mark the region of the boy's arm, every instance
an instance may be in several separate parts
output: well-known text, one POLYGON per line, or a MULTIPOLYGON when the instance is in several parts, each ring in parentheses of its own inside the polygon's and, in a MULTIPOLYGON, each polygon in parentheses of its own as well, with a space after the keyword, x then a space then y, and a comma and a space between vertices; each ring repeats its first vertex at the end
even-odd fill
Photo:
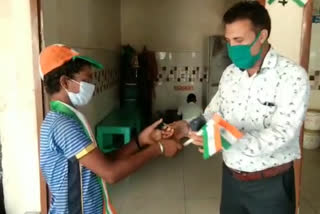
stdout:
POLYGON ((172 157, 176 155, 182 148, 181 144, 171 139, 167 139, 159 143, 154 144, 137 153, 126 158, 121 159, 113 160, 107 157, 100 151, 96 148, 79 159, 79 162, 84 166, 92 171, 107 182, 111 184, 115 183, 120 180, 128 176, 133 173, 140 168, 149 161, 161 155, 162 154, 167 157, 172 157))
POLYGON ((143 130, 139 136, 139 140, 142 147, 147 147, 138 153, 137 145, 133 141, 123 149, 118 152, 115 159, 110 159, 112 158, 106 156, 100 151, 96 147, 92 150, 85 153, 81 156, 76 156, 79 160, 80 163, 89 169, 109 183, 114 183, 126 177, 134 172, 141 167, 146 163, 162 154, 168 157, 171 157, 175 155, 182 149, 182 145, 176 141, 171 139, 164 139, 159 142, 155 142, 153 135, 156 128, 162 121, 161 119, 150 126, 143 130), (148 147, 145 146, 149 145, 148 147))
POLYGON ((96 148, 90 152, 86 155, 79 159, 79 162, 84 166, 92 171, 97 175, 105 180, 107 183, 112 184, 126 177, 141 167, 147 162, 161 155, 161 151, 159 145, 155 144, 140 152, 133 155, 126 159, 120 159, 114 161, 107 157, 100 151, 96 148))
POLYGON ((142 131, 138 137, 132 140, 131 140, 129 144, 127 144, 120 149, 108 155, 114 159, 123 159, 128 158, 128 157, 153 144, 157 143, 162 140, 170 138, 173 134, 174 130, 169 127, 159 128, 159 126, 162 122, 162 119, 161 119, 152 124, 142 131))
POLYGON ((125 145, 118 150, 113 152, 109 154, 107 154, 108 157, 114 159, 114 160, 119 159, 127 158, 132 155, 138 152, 139 152, 140 149, 139 149, 135 140, 131 140, 130 143, 125 145))

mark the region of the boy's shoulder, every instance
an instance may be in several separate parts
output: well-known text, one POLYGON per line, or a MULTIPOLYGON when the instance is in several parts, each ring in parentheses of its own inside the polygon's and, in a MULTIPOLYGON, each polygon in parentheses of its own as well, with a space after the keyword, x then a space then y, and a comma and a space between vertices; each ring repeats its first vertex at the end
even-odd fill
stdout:
POLYGON ((74 127, 78 127, 81 125, 76 120, 63 114, 51 111, 46 115, 46 116, 42 124, 42 128, 45 129, 45 128, 56 129, 60 130, 66 128, 74 127))

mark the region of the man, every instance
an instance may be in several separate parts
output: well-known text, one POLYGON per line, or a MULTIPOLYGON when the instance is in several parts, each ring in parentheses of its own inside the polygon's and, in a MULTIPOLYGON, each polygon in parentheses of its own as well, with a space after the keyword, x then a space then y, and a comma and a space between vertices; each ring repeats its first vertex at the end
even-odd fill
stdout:
MULTIPOLYGON (((293 214, 295 209, 293 161, 300 158, 299 135, 307 107, 309 92, 308 78, 305 70, 288 59, 278 54, 268 43, 271 27, 270 17, 266 9, 257 2, 239 2, 225 13, 223 19, 225 27, 225 37, 228 43, 228 52, 233 64, 226 68, 221 79, 218 91, 206 109, 203 117, 190 122, 190 127, 196 130, 216 112, 226 120, 244 133, 244 136, 229 149, 223 152, 223 163, 222 195, 220 210, 220 214, 285 214, 293 214)), ((181 121, 171 125, 176 129, 175 137, 179 138, 187 135, 189 127, 186 122, 181 121)), ((202 138, 192 133, 190 135, 197 145, 202 145, 202 138)))
POLYGON ((170 130, 160 133, 154 129, 160 124, 161 120, 148 127, 139 135, 138 139, 132 141, 122 149, 111 155, 105 155, 98 150, 92 132, 85 118, 75 107, 88 104, 96 87, 92 83, 92 71, 91 66, 102 68, 100 64, 89 58, 83 56, 68 47, 61 45, 52 45, 43 50, 40 56, 40 66, 45 88, 51 99, 50 104, 51 108, 44 121, 41 128, 40 151, 40 164, 42 172, 49 186, 51 194, 51 201, 49 213, 89 214, 93 213, 97 214, 102 213, 115 214, 116 212, 110 203, 110 199, 104 182, 112 184, 130 175, 149 161, 161 155, 172 157, 181 150, 181 145, 173 140, 161 139, 161 134, 166 138, 172 134, 170 130))
POLYGON ((187 97, 187 104, 185 104, 179 107, 177 115, 182 116, 183 121, 184 120, 189 121, 200 116, 203 112, 202 108, 195 103, 197 102, 196 95, 192 93, 190 93, 187 97))

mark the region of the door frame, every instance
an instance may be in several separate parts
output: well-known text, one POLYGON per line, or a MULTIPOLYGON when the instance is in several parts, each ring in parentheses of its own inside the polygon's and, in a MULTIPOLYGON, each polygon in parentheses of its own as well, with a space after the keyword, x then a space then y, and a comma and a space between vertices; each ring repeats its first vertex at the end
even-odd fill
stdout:
MULTIPOLYGON (((312 19, 313 0, 309 0, 307 4, 305 6, 303 10, 302 28, 301 35, 300 57, 299 64, 308 72, 309 65, 310 49, 311 41, 312 19)), ((300 140, 301 155, 301 159, 295 161, 294 164, 295 180, 296 202, 296 214, 300 213, 301 191, 302 172, 303 158, 303 146, 304 126, 302 126, 300 133, 300 137, 299 142, 300 140)))
MULTIPOLYGON (((309 64, 310 48, 311 38, 312 16, 313 0, 309 0, 304 8, 303 15, 302 29, 300 53, 300 59, 299 64, 308 71, 309 64)), ((41 50, 42 48, 43 35, 42 22, 41 0, 29 0, 30 2, 31 17, 32 23, 33 42, 34 50, 41 50)), ((299 214, 300 206, 301 177, 301 173, 303 160, 303 127, 302 127, 300 136, 301 158, 300 160, 296 160, 294 164, 295 171, 296 187, 296 214, 299 214)), ((42 83, 40 79, 39 80, 35 80, 35 84, 37 87, 41 86, 41 94, 37 93, 36 98, 37 102, 38 130, 40 133, 40 124, 44 117, 45 111, 45 100, 44 96, 42 83)), ((39 172, 40 180, 40 190, 41 210, 41 214, 47 214, 49 205, 48 203, 49 193, 46 182, 40 170, 39 172)), ((258 0, 261 4, 265 6, 266 0, 258 0)), ((38 141, 39 149, 40 152, 40 141, 38 141)), ((39 72, 37 69, 33 72, 39 72)))
MULTIPOLYGON (((34 68, 38 68, 39 58, 39 54, 42 48, 42 37, 43 33, 42 29, 41 4, 41 0, 29 0, 30 4, 30 10, 31 28, 33 43, 32 42, 33 56, 33 61, 37 64, 34 68)), ((41 81, 39 73, 39 69, 34 69, 34 76, 40 78, 35 78, 34 82, 36 91, 35 95, 36 97, 36 104, 37 126, 38 136, 40 136, 40 132, 41 124, 44 118, 44 97, 42 81, 41 81)), ((39 166, 40 190, 40 196, 41 214, 48 214, 48 191, 46 182, 43 176, 39 166)), ((40 139, 38 139, 38 155, 40 161, 40 139)))

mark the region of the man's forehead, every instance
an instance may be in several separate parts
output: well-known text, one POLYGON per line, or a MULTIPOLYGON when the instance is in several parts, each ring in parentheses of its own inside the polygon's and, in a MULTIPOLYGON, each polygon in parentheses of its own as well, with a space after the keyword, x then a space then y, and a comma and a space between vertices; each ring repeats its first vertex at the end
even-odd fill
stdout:
POLYGON ((241 37, 245 37, 250 35, 255 32, 251 21, 247 19, 242 19, 244 20, 238 20, 232 23, 228 24, 225 25, 225 37, 228 38, 241 37))

